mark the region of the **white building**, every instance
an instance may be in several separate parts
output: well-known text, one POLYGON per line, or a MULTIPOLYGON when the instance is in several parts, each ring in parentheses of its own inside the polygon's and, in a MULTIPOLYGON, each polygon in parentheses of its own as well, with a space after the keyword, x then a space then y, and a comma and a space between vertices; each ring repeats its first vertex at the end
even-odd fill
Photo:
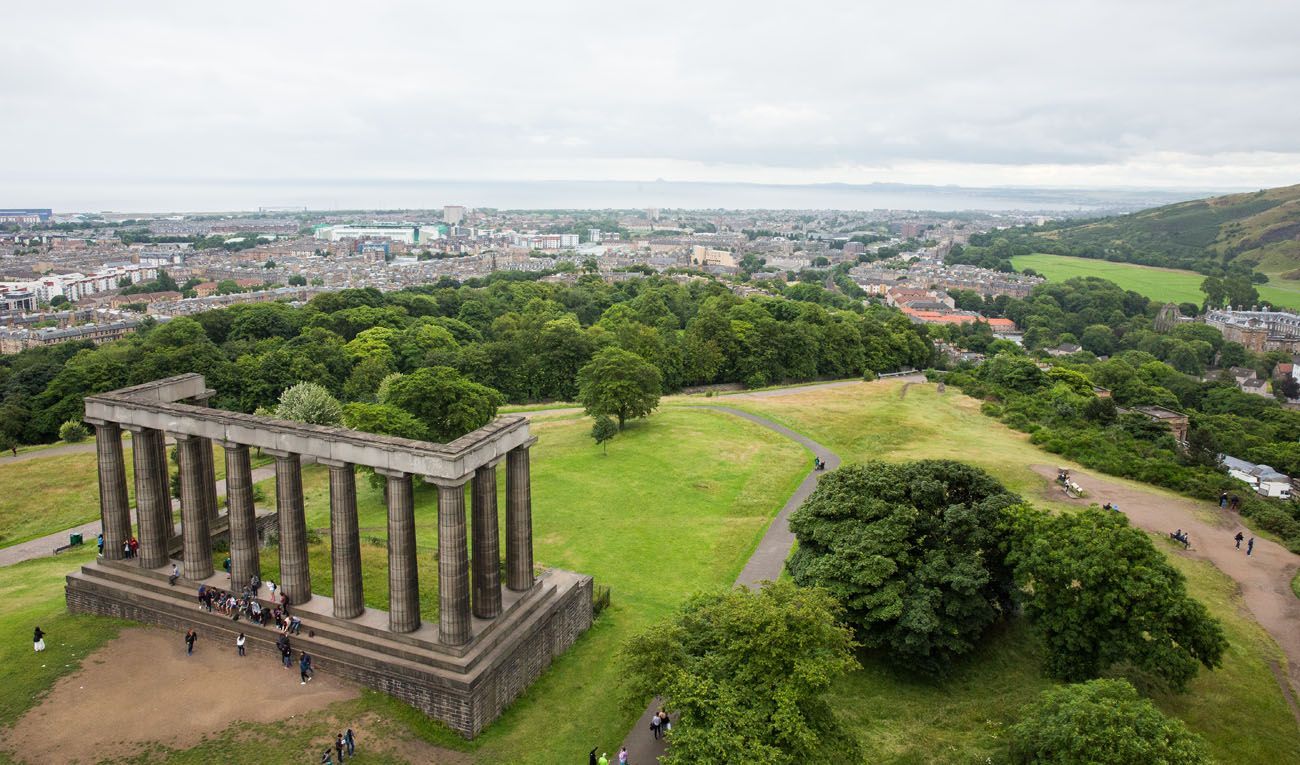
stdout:
POLYGON ((331 241, 341 241, 347 239, 385 239, 401 242, 408 245, 415 245, 420 239, 421 228, 413 225, 365 226, 341 224, 342 225, 323 226, 316 229, 314 234, 316 238, 331 241))
POLYGON ((443 215, 444 223, 454 226, 459 224, 464 218, 466 211, 465 206, 453 205, 448 205, 443 207, 443 215))
POLYGON ((1268 465, 1257 465, 1225 455, 1221 455, 1223 466, 1228 469, 1230 476, 1248 484, 1259 494, 1266 497, 1287 499, 1291 498, 1291 479, 1268 465))

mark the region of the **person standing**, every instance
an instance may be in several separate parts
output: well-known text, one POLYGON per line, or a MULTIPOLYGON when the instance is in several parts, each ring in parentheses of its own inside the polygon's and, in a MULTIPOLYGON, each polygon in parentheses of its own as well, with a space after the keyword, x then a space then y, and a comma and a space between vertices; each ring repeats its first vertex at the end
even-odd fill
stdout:
POLYGON ((652 717, 649 724, 654 739, 659 739, 661 734, 660 727, 660 719, 657 711, 652 717))
POLYGON ((101 558, 103 554, 104 542, 104 537, 102 532, 98 534, 97 540, 98 554, 101 558))
POLYGON ((609 765, 606 753, 602 753, 600 757, 599 757, 597 761, 598 765, 609 765))
POLYGON ((1244 537, 1243 533, 1239 531, 1234 537, 1235 543, 1235 549, 1240 549, 1244 537))
POLYGON ((1228 496, 1226 491, 1222 491, 1219 497, 1219 507, 1222 508, 1226 507, 1228 500, 1228 496))
POLYGON ((45 650, 45 643, 43 639, 45 633, 42 630, 39 626, 35 626, 33 638, 34 640, 34 652, 41 652, 45 650))
POLYGON ((300 668, 300 684, 305 685, 312 677, 311 657, 307 652, 303 651, 300 656, 299 664, 300 668))
POLYGON ((242 657, 246 655, 245 650, 246 637, 245 637, 244 633, 240 632, 236 640, 237 651, 239 656, 242 657))
POLYGON ((1247 546, 1247 555, 1250 556, 1252 555, 1254 543, 1254 537, 1252 536, 1249 540, 1247 546))
POLYGON ((353 756, 355 749, 355 741, 353 731, 349 727, 344 734, 344 741, 346 745, 348 756, 353 756))
POLYGON ((622 746, 618 754, 618 765, 628 765, 628 755, 627 750, 625 746, 622 746))
POLYGON ((344 762, 344 747, 345 747, 342 734, 339 734, 336 739, 334 747, 339 764, 344 762))
POLYGON ((187 655, 192 655, 197 637, 195 630, 192 627, 187 630, 185 637, 185 641, 187 648, 187 655))

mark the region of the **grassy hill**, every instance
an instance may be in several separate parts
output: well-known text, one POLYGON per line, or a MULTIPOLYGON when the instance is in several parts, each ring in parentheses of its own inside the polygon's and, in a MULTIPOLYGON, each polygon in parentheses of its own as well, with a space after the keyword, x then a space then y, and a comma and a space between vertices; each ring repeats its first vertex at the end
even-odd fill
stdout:
POLYGON ((1231 262, 1268 274, 1271 280, 1281 279, 1282 275, 1300 268, 1300 185, 1291 186, 1179 203, 1115 217, 1067 226, 1035 234, 1047 252, 1162 267, 1187 269, 1203 273, 1216 273, 1231 262))

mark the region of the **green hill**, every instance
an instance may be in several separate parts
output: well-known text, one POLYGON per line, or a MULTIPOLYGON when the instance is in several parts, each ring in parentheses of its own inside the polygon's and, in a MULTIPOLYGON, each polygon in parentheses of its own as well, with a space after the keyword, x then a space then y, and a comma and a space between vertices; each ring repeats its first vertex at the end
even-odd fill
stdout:
POLYGON ((1300 185, 1291 186, 1179 203, 1125 215, 1034 232, 1035 249, 1042 252, 1197 271, 1205 274, 1220 275, 1231 265, 1261 272, 1276 280, 1300 268, 1300 185))

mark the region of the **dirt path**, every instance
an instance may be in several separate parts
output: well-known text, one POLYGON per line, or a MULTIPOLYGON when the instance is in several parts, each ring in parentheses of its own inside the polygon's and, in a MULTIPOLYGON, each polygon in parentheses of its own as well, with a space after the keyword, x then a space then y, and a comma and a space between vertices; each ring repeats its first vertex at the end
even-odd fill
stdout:
MULTIPOLYGON (((241 659, 230 645, 199 639, 194 656, 186 656, 181 634, 150 628, 130 628, 84 661, 82 670, 59 680, 41 704, 21 718, 5 736, 3 745, 19 762, 42 763, 96 762, 111 753, 137 751, 141 743, 155 741, 174 748, 186 748, 238 721, 268 723, 300 715, 358 695, 358 688, 322 674, 303 687, 295 670, 282 668, 272 657, 253 653, 241 659)), ((57 648, 52 645, 45 654, 54 661, 57 648)))
MULTIPOLYGON (((1072 477, 1089 495, 1087 499, 1070 499, 1052 485, 1052 500, 1080 505, 1109 502, 1118 506, 1135 526, 1162 535, 1181 529, 1190 535, 1192 546, 1185 554, 1189 557, 1211 562, 1239 585, 1243 600, 1253 617, 1276 641, 1287 657, 1289 686, 1283 688, 1295 711, 1295 689, 1300 688, 1300 601, 1290 588, 1290 582, 1300 567, 1300 557, 1275 542, 1256 536, 1252 555, 1246 556, 1244 541, 1240 550, 1236 549, 1233 538, 1239 530, 1249 539, 1252 533, 1235 514, 1220 510, 1212 504, 1181 497, 1169 496, 1073 470, 1072 477), (1207 521, 1206 512, 1218 516, 1207 521)), ((1055 480, 1056 467, 1035 464, 1032 469, 1050 482, 1055 480)))

